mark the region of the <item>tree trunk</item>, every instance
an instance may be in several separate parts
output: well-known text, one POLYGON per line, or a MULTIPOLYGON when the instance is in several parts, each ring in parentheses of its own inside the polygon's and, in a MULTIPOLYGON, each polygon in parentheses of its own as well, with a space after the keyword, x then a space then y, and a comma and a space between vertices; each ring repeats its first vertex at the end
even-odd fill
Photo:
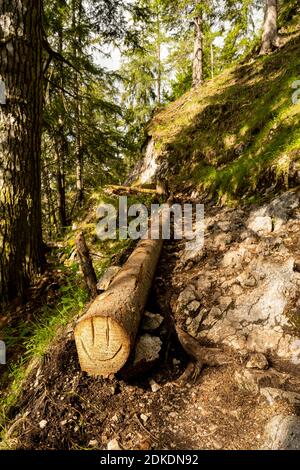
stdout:
POLYGON ((263 32, 261 50, 261 54, 266 54, 279 47, 279 40, 277 24, 278 14, 278 0, 266 0, 265 13, 263 32))
POLYGON ((76 128, 77 133, 76 138, 76 187, 77 193, 76 202, 80 207, 84 199, 83 173, 83 151, 81 133, 81 107, 79 103, 76 112, 76 119, 77 123, 76 128))
POLYGON ((68 225, 66 211, 65 183, 64 168, 64 159, 66 152, 66 145, 65 138, 63 134, 63 129, 60 130, 60 135, 56 137, 56 172, 57 199, 58 210, 60 225, 60 229, 62 230, 68 225))
POLYGON ((42 271, 43 263, 41 214, 40 165, 41 143, 41 122, 43 98, 42 45, 42 0, 2 0, 0 4, 0 79, 4 82, 6 90, 6 104, 0 104, 0 186, 1 190, 0 199, 0 303, 4 303, 23 294, 32 276, 42 271))
POLYGON ((158 105, 161 105, 161 95, 162 75, 162 71, 161 50, 161 33, 160 16, 158 11, 157 16, 157 99, 158 105))
POLYGON ((46 225, 46 232, 48 239, 51 239, 54 233, 57 229, 57 225, 56 221, 55 210, 53 206, 51 190, 48 170, 43 165, 42 170, 42 185, 44 198, 46 209, 45 213, 46 225))
POLYGON ((193 58, 193 87, 196 87, 202 84, 203 80, 203 16, 199 8, 201 3, 201 0, 196 0, 196 15, 194 19, 195 31, 194 51, 193 58))
POLYGON ((211 43, 211 77, 213 80, 214 76, 214 46, 212 41, 211 43))
MULTIPOLYGON (((80 87, 80 78, 78 72, 75 72, 75 79, 76 99, 75 108, 75 130, 76 134, 75 141, 76 165, 76 204, 81 206, 84 199, 83 172, 83 153, 82 130, 82 106, 80 100, 80 95, 79 91, 80 87)), ((82 0, 79 0, 78 5, 76 0, 73 0, 73 20, 72 18, 74 39, 73 44, 73 52, 76 66, 78 57, 81 53, 80 49, 81 45, 81 32, 80 27, 82 19, 82 0), (78 8, 78 19, 76 14, 78 8)))
MULTIPOLYGON (((64 114, 62 113, 59 118, 59 128, 57 133, 54 137, 55 141, 56 161, 56 172, 57 194, 58 213, 60 224, 60 229, 63 230, 68 224, 66 210, 65 181, 65 162, 68 152, 68 143, 64 133, 64 114)), ((63 25, 61 19, 60 19, 58 27, 58 51, 62 56, 64 53, 64 42, 63 25)), ((65 112, 63 88, 64 90, 64 69, 61 61, 59 65, 61 88, 59 92, 60 98, 65 112)))

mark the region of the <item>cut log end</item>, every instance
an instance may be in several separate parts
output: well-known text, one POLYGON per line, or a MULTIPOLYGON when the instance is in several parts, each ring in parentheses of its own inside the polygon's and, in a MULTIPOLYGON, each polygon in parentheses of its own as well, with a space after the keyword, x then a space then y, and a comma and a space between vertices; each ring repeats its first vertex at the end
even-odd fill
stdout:
POLYGON ((107 317, 91 317, 82 321, 76 326, 75 333, 75 338, 81 369, 90 375, 106 377, 119 371, 125 365, 130 353, 130 339, 125 331, 114 319, 107 317))

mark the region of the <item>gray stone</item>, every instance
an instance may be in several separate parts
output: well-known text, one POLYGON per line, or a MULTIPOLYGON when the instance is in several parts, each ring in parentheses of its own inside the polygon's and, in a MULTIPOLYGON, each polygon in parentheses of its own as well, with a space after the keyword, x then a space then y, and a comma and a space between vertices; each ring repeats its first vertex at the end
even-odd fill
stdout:
POLYGON ((257 282, 253 275, 249 273, 245 272, 246 273, 242 273, 239 277, 238 275, 238 281, 239 281, 241 286, 244 287, 255 287, 257 283, 257 282))
POLYGON ((112 266, 108 268, 100 279, 97 284, 97 288, 99 291, 103 291, 107 290, 109 286, 115 277, 119 272, 121 268, 118 266, 112 266))
POLYGON ((90 447, 94 447, 98 446, 98 441, 95 439, 93 439, 89 441, 88 446, 90 447))
POLYGON ((223 312, 227 310, 232 305, 233 299, 231 297, 227 296, 223 296, 218 299, 220 308, 222 311, 223 312))
POLYGON ((259 235, 263 235, 271 233, 273 229, 272 218, 269 216, 264 216, 254 215, 249 219, 247 227, 251 230, 259 235))
POLYGON ((269 387, 262 387, 260 391, 261 395, 264 396, 270 405, 273 405, 277 400, 284 401, 292 405, 296 406, 300 406, 300 394, 298 393, 283 390, 275 388, 269 387))
POLYGON ((232 295, 237 296, 241 295, 243 294, 243 290, 241 286, 237 284, 233 284, 231 288, 231 291, 232 295))
POLYGON ((212 286, 212 284, 211 280, 206 278, 207 277, 200 277, 197 282, 197 286, 198 290, 203 291, 209 290, 212 286))
POLYGON ((208 312, 204 309, 202 309, 198 315, 190 322, 189 323, 187 327, 188 333, 192 336, 196 336, 199 330, 201 324, 205 315, 208 312))
POLYGON ((187 310, 190 312, 196 312, 200 309, 201 305, 197 300, 192 301, 187 307, 187 310))
POLYGON ((112 451, 119 451, 123 450, 119 443, 117 439, 112 439, 112 440, 108 442, 107 446, 107 450, 112 451))
POLYGON ((262 450, 300 450, 300 418, 295 416, 276 415, 267 423, 264 434, 264 442, 262 446, 262 450))
POLYGON ((196 294, 193 286, 190 286, 181 292, 177 300, 178 306, 181 309, 185 307, 190 303, 196 299, 196 294))
POLYGON ((141 329, 145 331, 154 331, 158 329, 161 325, 164 319, 160 314, 156 314, 146 311, 144 314, 142 322, 141 329))
POLYGON ((135 365, 146 362, 149 363, 153 362, 158 359, 160 354, 162 343, 159 337, 148 335, 150 334, 146 334, 139 337, 136 344, 135 354, 133 366, 137 366, 135 365))
POLYGON ((225 253, 224 257, 223 258, 222 263, 224 267, 237 267, 237 268, 241 267, 244 258, 246 253, 246 249, 242 247, 241 247, 237 250, 231 250, 225 253))
POLYGON ((266 371, 251 369, 240 369, 235 372, 234 377, 239 387, 240 388, 254 394, 260 393, 261 389, 270 387, 271 388, 278 388, 282 387, 286 383, 287 379, 286 375, 279 372, 274 369, 270 369, 266 371))
POLYGON ((150 379, 150 383, 149 381, 151 388, 152 392, 156 393, 158 391, 161 389, 161 386, 152 379, 151 381, 150 379))
POLYGON ((251 369, 258 369, 263 370, 268 368, 269 364, 267 358, 261 353, 253 353, 249 358, 246 364, 246 368, 251 369))
POLYGON ((39 423, 40 430, 41 429, 43 429, 47 426, 48 422, 47 420, 41 420, 39 423))
POLYGON ((300 339, 298 333, 293 333, 291 321, 286 314, 290 293, 298 290, 294 269, 294 258, 290 256, 283 262, 266 261, 263 257, 255 259, 249 266, 248 272, 257 280, 257 285, 250 289, 244 290, 243 294, 233 298, 228 297, 225 303, 226 297, 219 298, 220 304, 219 308, 224 313, 218 319, 211 310, 205 319, 206 330, 201 331, 201 338, 216 344, 224 344, 239 350, 267 354, 273 354, 295 365, 300 365, 300 339), (231 299, 232 303, 228 306, 231 299))
POLYGON ((244 371, 236 371, 234 375, 234 377, 239 387, 240 388, 254 394, 258 394, 260 390, 259 384, 255 375, 253 375, 251 371, 247 370, 242 370, 244 371))

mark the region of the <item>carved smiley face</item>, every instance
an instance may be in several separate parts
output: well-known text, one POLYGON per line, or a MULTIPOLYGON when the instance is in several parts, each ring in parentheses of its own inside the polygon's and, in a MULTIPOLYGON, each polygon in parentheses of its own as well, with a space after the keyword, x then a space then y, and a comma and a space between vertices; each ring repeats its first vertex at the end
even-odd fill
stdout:
POLYGON ((129 354, 129 340, 123 328, 114 320, 108 317, 92 317, 79 323, 75 335, 80 364, 82 369, 92 375, 99 375, 106 376, 118 372, 127 361, 129 354))

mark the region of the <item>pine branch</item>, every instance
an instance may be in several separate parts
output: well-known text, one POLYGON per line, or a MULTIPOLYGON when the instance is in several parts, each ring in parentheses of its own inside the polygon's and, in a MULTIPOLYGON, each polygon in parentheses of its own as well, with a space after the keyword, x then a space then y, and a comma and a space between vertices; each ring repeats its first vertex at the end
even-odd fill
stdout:
POLYGON ((45 50, 49 55, 50 57, 59 61, 60 62, 64 63, 73 69, 78 73, 81 75, 81 71, 73 64, 61 54, 58 52, 53 50, 47 39, 45 34, 43 34, 43 45, 45 50))
POLYGON ((76 96, 70 92, 66 90, 66 89, 50 80, 51 79, 46 78, 46 81, 51 84, 51 85, 57 89, 61 90, 64 93, 70 96, 75 99, 78 99, 78 96, 76 96))

